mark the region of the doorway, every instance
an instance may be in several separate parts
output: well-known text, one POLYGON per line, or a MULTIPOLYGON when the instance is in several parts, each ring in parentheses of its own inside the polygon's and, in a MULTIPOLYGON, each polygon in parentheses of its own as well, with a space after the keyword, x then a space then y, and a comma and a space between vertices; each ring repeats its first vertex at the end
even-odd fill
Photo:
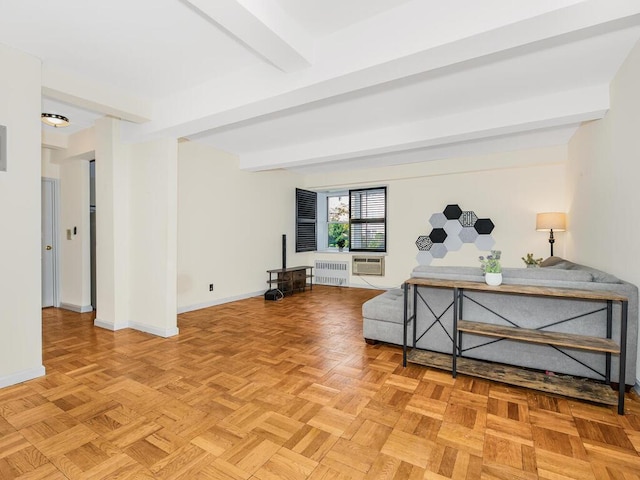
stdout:
POLYGON ((97 309, 97 297, 96 274, 96 213, 95 190, 95 159, 90 161, 89 165, 90 175, 90 203, 89 207, 90 211, 90 257, 91 279, 91 304, 95 312, 97 309))
POLYGON ((59 193, 59 180, 50 178, 42 178, 41 185, 41 232, 42 308, 54 306, 59 306, 58 269, 59 262, 58 247, 58 215, 59 193))

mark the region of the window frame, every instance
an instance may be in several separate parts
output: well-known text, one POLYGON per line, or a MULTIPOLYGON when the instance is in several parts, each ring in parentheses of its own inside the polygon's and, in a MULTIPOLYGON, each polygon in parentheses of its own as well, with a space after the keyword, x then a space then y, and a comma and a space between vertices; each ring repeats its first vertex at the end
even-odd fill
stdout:
POLYGON ((349 189, 349 244, 351 252, 369 252, 386 253, 388 240, 387 229, 387 211, 388 195, 386 186, 373 187, 354 189, 349 189), (381 225, 383 234, 382 245, 378 247, 362 246, 363 237, 367 244, 371 242, 368 238, 368 232, 367 225, 381 225), (363 215, 362 208, 362 198, 367 199, 366 203, 372 202, 371 208, 372 210, 371 214, 382 213, 382 216, 369 216, 368 212, 363 215), (354 198, 356 195, 361 196, 360 205, 360 212, 356 212, 357 208, 354 208, 354 198), (364 235, 360 235, 356 242, 353 241, 359 226, 364 226, 364 235), (377 196, 376 192, 381 192, 377 196), (382 198, 379 198, 381 193, 382 198))

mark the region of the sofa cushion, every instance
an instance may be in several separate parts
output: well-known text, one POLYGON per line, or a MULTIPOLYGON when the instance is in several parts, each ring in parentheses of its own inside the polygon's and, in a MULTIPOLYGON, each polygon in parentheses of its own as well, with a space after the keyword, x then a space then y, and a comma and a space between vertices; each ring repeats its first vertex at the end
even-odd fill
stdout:
POLYGON ((516 283, 528 283, 529 280, 548 280, 572 282, 592 282, 592 275, 588 272, 577 270, 567 270, 547 268, 503 268, 503 280, 523 280, 516 283))
POLYGON ((410 277, 419 278, 425 278, 445 280, 476 281, 484 281, 483 273, 480 267, 448 266, 426 266, 422 265, 414 268, 410 277))
POLYGON ((551 267, 556 265, 561 262, 565 261, 562 257, 552 256, 544 260, 538 265, 541 267, 551 267))
POLYGON ((383 321, 400 324, 404 324, 404 293, 402 289, 392 289, 365 302, 362 307, 362 314, 364 318, 383 321))
POLYGON ((597 269, 583 265, 578 264, 562 259, 559 257, 549 257, 561 260, 545 268, 550 269, 572 271, 588 272, 592 277, 592 281, 598 283, 621 283, 620 279, 613 275, 597 269))

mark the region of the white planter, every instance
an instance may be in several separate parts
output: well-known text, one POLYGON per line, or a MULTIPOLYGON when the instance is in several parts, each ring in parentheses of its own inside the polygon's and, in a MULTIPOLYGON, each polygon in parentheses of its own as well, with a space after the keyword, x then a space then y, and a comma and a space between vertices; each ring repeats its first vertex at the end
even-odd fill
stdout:
POLYGON ((502 282, 502 273, 491 273, 487 272, 486 274, 485 272, 485 281, 488 285, 493 286, 497 286, 501 284, 502 282))

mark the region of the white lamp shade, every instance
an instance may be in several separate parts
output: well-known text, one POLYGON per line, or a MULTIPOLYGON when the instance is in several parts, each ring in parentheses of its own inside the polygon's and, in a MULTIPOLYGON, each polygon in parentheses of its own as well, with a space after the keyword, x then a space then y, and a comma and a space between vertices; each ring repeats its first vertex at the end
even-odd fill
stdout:
POLYGON ((562 212, 549 212, 547 213, 538 213, 536 217, 536 230, 541 231, 548 231, 552 230, 557 231, 566 231, 566 214, 562 212))

